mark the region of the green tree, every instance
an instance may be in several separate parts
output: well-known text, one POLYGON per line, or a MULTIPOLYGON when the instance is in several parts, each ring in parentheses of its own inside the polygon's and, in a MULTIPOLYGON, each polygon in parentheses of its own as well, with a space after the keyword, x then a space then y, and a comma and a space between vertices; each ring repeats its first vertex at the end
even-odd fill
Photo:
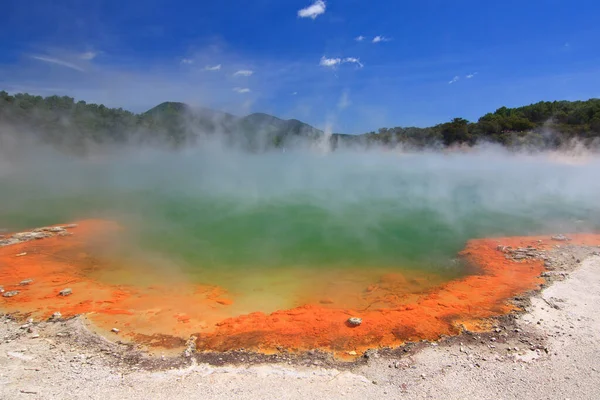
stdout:
POLYGON ((469 134, 468 127, 469 122, 465 119, 461 118, 455 118, 449 123, 443 124, 442 129, 442 136, 444 144, 447 146, 457 143, 464 143, 469 142, 471 138, 469 134))

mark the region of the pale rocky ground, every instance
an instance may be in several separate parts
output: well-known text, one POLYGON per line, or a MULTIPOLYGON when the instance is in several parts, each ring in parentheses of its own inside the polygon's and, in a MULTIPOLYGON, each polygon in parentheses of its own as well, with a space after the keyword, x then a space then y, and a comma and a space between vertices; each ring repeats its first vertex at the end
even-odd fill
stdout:
POLYGON ((600 257, 593 256, 583 260, 563 281, 558 281, 533 298, 525 313, 506 318, 491 334, 467 334, 438 343, 420 343, 405 351, 372 353, 368 360, 347 366, 338 364, 336 368, 326 368, 318 361, 227 366, 213 366, 187 361, 188 366, 168 368, 170 361, 158 359, 153 368, 137 366, 134 361, 121 361, 128 356, 121 347, 87 331, 81 320, 34 323, 29 332, 23 323, 0 316, 0 399, 238 399, 380 399, 391 398, 414 399, 600 399, 600 257))

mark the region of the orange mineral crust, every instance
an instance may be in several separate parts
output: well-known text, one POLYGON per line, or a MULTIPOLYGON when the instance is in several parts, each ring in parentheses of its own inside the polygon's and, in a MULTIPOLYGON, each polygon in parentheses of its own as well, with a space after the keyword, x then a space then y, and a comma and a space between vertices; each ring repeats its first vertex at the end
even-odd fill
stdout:
MULTIPOLYGON (((465 327, 470 330, 485 329, 487 318, 507 313, 513 309, 509 302, 512 297, 537 288, 542 283, 543 261, 527 259, 519 261, 509 260, 497 246, 525 247, 530 245, 540 250, 549 249, 555 244, 549 236, 482 239, 469 241, 460 256, 473 267, 471 275, 445 283, 433 274, 383 271, 370 281, 350 279, 327 298, 304 290, 300 306, 268 313, 247 311, 247 305, 238 295, 216 285, 191 283, 184 275, 151 271, 143 265, 123 265, 103 255, 108 243, 113 242, 124 232, 116 223, 98 220, 86 220, 64 233, 0 247, 0 284, 6 293, 18 291, 13 297, 0 297, 0 308, 45 319, 60 311, 63 318, 84 314, 102 333, 118 327, 120 336, 154 347, 181 347, 192 334, 197 337, 197 349, 223 351, 237 349, 272 352, 285 348, 291 351, 319 349, 340 354, 358 354, 367 349, 385 346, 396 346, 408 341, 437 338, 458 333, 465 327), (348 322, 349 317, 362 318, 362 324, 355 326, 348 322), (72 293, 65 296, 59 293, 67 287, 72 293), (342 297, 350 298, 341 308, 342 297)), ((571 235, 569 244, 600 245, 600 235, 571 235)), ((313 278, 315 282, 331 277, 326 272, 313 278)), ((347 270, 346 274, 356 274, 360 271, 347 270)))

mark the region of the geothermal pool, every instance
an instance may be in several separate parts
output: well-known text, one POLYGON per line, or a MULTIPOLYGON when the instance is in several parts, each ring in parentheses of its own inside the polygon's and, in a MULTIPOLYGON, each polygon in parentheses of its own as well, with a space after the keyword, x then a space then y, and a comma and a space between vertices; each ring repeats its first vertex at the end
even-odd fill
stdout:
MULTIPOLYGON (((87 160, 68 159, 50 152, 0 165, 0 228, 12 232, 79 221, 71 236, 49 238, 0 248, 0 285, 15 285, 18 278, 35 280, 1 307, 47 316, 58 310, 65 315, 87 313, 94 324, 108 330, 117 325, 124 336, 152 341, 161 334, 181 338, 194 334, 202 336, 199 347, 221 350, 244 348, 268 350, 287 342, 291 348, 357 349, 453 332, 452 316, 464 312, 445 290, 455 284, 463 297, 478 286, 461 285, 482 275, 495 275, 457 254, 474 238, 596 231, 600 225, 600 186, 595 183, 598 161, 564 163, 547 156, 515 155, 490 151, 471 154, 315 153, 273 153, 257 155, 216 151, 178 154, 139 152, 87 160), (359 342, 344 321, 351 315, 379 321, 359 342), (419 330, 408 323, 391 328, 400 310, 432 319, 419 330), (433 295, 437 303, 459 308, 442 316, 430 303, 433 295), (71 286, 74 295, 58 299, 56 291, 71 286), (311 332, 307 340, 291 341, 292 336, 302 337, 294 328, 311 332)), ((513 270, 501 285, 527 278, 523 286, 513 286, 512 291, 536 288, 540 264, 513 270)), ((508 310, 504 301, 514 293, 507 289, 506 298, 495 297, 461 320, 491 316, 508 310)), ((493 249, 495 243, 473 245, 493 249)))

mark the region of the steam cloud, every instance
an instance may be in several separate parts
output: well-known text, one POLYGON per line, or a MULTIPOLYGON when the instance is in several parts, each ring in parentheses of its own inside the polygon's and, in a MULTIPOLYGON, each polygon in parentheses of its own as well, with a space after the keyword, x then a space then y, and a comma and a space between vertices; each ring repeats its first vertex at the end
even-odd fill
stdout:
POLYGON ((271 265, 352 262, 411 263, 439 262, 452 256, 472 237, 595 230, 600 227, 600 186, 596 184, 600 163, 597 158, 573 157, 560 153, 520 154, 492 147, 483 147, 467 153, 433 151, 414 153, 398 151, 341 149, 335 152, 323 152, 322 148, 278 150, 254 154, 232 148, 217 140, 205 139, 202 145, 177 153, 161 150, 129 148, 91 154, 87 159, 67 157, 52 150, 33 146, 0 153, 0 204, 0 228, 11 229, 66 222, 82 218, 99 217, 118 220, 138 235, 178 238, 155 249, 163 256, 178 258, 182 253, 191 252, 206 262, 271 265))

